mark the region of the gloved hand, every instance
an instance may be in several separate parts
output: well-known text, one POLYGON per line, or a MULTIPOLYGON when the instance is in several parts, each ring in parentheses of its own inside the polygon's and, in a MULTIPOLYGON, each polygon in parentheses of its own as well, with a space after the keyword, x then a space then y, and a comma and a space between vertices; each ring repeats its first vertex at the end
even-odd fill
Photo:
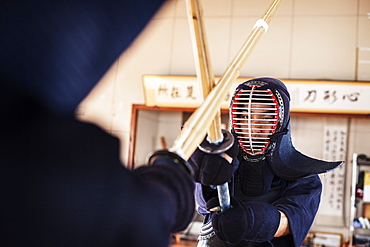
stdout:
MULTIPOLYGON (((229 162, 219 154, 210 154, 203 152, 198 147, 189 159, 188 162, 194 169, 194 179, 195 181, 207 186, 210 185, 219 185, 229 181, 232 176, 233 172, 233 168, 229 162)), ((237 156, 239 149, 238 142, 235 140, 233 144, 225 153, 231 157, 231 158, 235 158, 237 156)))
MULTIPOLYGON (((172 233, 178 232, 186 229, 186 228, 193 219, 195 206, 194 191, 193 171, 190 165, 179 156, 166 150, 160 150, 153 153, 148 161, 148 166, 141 166, 133 171, 143 181, 150 182, 151 186, 158 185, 162 191, 166 191, 166 195, 171 198, 172 203, 167 209, 171 208, 171 210, 166 210, 167 215, 172 210, 176 213, 170 220, 170 229, 172 233)), ((165 222, 165 217, 163 217, 163 221, 165 222)))
MULTIPOLYGON (((215 212, 212 216, 212 225, 216 235, 218 238, 231 244, 236 244, 244 240, 258 242, 263 242, 271 240, 278 228, 280 221, 280 213, 275 206, 268 203, 254 202, 244 202, 232 196, 231 201, 231 208, 223 212, 215 212)), ((213 198, 207 202, 207 209, 211 209, 216 207, 219 205, 218 198, 213 198)))

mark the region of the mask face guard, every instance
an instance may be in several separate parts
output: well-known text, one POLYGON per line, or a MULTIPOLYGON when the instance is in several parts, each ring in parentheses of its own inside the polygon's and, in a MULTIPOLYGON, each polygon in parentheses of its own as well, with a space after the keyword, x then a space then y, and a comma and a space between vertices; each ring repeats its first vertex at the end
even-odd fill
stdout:
POLYGON ((277 98, 270 89, 258 89, 258 86, 253 85, 250 89, 242 89, 237 92, 234 97, 231 106, 231 113, 232 127, 237 136, 240 146, 246 154, 255 155, 263 154, 266 150, 270 143, 270 136, 276 132, 279 121, 279 106, 277 98))

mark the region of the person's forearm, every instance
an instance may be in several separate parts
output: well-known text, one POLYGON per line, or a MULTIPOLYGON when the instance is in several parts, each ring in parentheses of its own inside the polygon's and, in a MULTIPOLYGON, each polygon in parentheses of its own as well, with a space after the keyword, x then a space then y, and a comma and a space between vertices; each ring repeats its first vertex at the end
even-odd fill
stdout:
POLYGON ((280 223, 278 228, 274 236, 275 237, 279 237, 287 235, 291 233, 289 225, 289 222, 287 217, 283 212, 279 211, 280 213, 280 223))

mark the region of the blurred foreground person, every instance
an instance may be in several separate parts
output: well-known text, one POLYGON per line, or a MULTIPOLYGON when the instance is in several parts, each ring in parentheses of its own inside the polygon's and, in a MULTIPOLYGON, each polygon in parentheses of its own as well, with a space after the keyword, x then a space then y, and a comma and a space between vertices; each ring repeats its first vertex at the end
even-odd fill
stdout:
POLYGON ((191 168, 175 159, 160 158, 151 164, 129 172, 119 161, 119 141, 94 125, 75 121, 74 112, 77 106, 123 51, 128 47, 161 5, 164 0, 149 0, 117 1, 113 0, 17 1, 10 0, 0 2, 0 104, 1 122, 0 177, 2 201, 1 206, 1 246, 54 246, 105 246, 165 247, 169 244, 170 232, 177 232, 184 229, 192 219, 194 210, 194 184, 190 174, 191 168))
POLYGON ((231 165, 218 154, 208 154, 198 149, 194 153, 188 162, 199 168, 196 189, 197 201, 199 205, 198 212, 204 216, 204 223, 199 238, 198 247, 247 247, 252 246, 299 247, 306 236, 313 222, 319 206, 322 189, 321 181, 317 174, 329 171, 340 165, 344 162, 327 162, 307 157, 296 150, 292 145, 289 126, 290 118, 289 102, 290 98, 288 90, 281 81, 273 78, 257 78, 244 82, 238 86, 232 100, 230 108, 230 117, 235 144, 225 153, 233 158, 231 165), (231 208, 223 212, 219 212, 219 203, 215 186, 229 181, 231 200, 231 208))

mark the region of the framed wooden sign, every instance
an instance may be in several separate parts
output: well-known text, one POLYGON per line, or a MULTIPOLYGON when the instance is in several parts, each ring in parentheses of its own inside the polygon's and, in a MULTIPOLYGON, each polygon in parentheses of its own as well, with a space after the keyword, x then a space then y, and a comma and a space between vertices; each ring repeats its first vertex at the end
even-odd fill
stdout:
MULTIPOLYGON (((291 112, 343 114, 351 114, 370 115, 370 82, 332 81, 310 80, 287 80, 281 79, 287 87, 291 97, 291 112)), ((145 97, 145 102, 146 106, 198 108, 204 100, 201 91, 201 86, 195 76, 167 76, 143 75, 143 82, 145 97)), ((233 84, 221 106, 221 109, 228 109, 231 99, 236 87, 241 83, 249 79, 241 77, 233 84)), ((219 77, 214 79, 218 81, 219 77)))

